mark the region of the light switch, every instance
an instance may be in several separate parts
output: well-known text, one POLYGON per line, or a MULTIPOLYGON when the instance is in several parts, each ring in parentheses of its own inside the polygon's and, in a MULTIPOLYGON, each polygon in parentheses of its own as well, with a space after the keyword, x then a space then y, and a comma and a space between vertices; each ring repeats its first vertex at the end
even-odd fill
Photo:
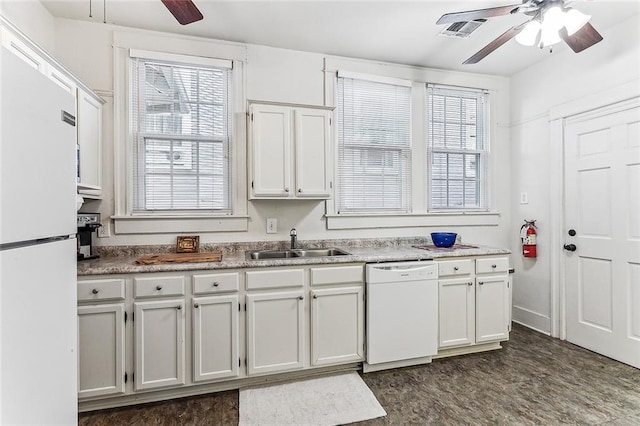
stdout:
POLYGON ((528 193, 526 192, 522 192, 520 195, 520 204, 528 204, 528 193))
POLYGON ((273 234, 277 233, 277 219, 275 218, 267 218, 266 225, 266 233, 269 234, 273 234))

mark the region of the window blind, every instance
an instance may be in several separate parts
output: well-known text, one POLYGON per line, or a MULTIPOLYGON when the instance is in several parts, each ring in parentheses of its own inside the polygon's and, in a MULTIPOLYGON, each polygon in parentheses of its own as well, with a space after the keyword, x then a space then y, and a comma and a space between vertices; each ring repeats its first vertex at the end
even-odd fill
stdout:
POLYGON ((483 91, 468 89, 427 85, 427 170, 429 170, 430 192, 429 197, 429 209, 465 209, 488 210, 487 188, 488 184, 488 140, 487 136, 488 108, 488 94, 483 91))
POLYGON ((338 133, 338 186, 339 190, 338 213, 357 212, 408 212, 410 208, 411 149, 410 142, 411 90, 410 86, 393 84, 339 76, 337 84, 337 110, 336 117, 338 133))
POLYGON ((133 212, 190 210, 207 211, 226 214, 231 214, 231 165, 230 150, 232 130, 231 83, 231 70, 225 67, 184 64, 145 58, 132 58, 130 119, 132 139, 133 212))

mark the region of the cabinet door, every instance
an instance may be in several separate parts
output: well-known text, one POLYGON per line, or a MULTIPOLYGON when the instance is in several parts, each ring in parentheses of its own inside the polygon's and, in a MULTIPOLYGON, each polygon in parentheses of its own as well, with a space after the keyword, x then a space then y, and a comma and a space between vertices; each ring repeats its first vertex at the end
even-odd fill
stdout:
POLYGON ((251 129, 250 134, 251 138, 252 178, 250 193, 253 197, 286 198, 293 195, 291 184, 291 112, 289 107, 270 105, 251 105, 251 129))
POLYGON ((317 366, 342 363, 363 360, 364 322, 363 296, 364 291, 362 286, 315 290, 311 292, 312 297, 311 312, 311 366, 317 366))
POLYGON ((469 345, 473 344, 475 340, 475 288, 471 278, 464 278, 462 279, 448 279, 439 281, 439 348, 469 345))
POLYGON ((490 277, 476 277, 476 343, 504 340, 508 339, 509 307, 509 299, 508 276, 492 276, 490 277))
POLYGON ((237 295, 193 298, 193 366, 194 382, 234 377, 238 376, 239 367, 238 362, 238 333, 239 307, 237 295))
POLYGON ((135 389, 140 390, 179 385, 184 385, 185 357, 185 328, 184 299, 179 299, 171 300, 144 302, 134 302, 135 318, 135 389))
POLYGON ((330 195, 328 174, 330 170, 331 146, 331 139, 330 122, 331 112, 326 110, 298 108, 294 110, 295 146, 295 152, 296 196, 300 198, 308 197, 319 198, 328 198, 330 195))
POLYGON ((83 90, 78 87, 77 108, 78 143, 80 147, 80 181, 77 185, 82 189, 87 189, 96 191, 101 189, 101 172, 102 104, 95 98, 83 90))
POLYGON ((302 291, 294 291, 290 292, 278 292, 247 295, 247 363, 249 375, 279 372, 299 369, 303 368, 305 332, 304 307, 304 297, 302 291))
POLYGON ((125 389, 124 378, 125 373, 124 314, 124 303, 83 306, 78 308, 78 397, 83 398, 124 393, 125 389))

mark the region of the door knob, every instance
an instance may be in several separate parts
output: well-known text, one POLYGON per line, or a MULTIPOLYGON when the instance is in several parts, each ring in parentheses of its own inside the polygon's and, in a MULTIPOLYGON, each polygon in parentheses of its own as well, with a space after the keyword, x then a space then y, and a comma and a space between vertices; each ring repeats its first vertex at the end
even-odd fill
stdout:
POLYGON ((577 248, 575 244, 565 244, 564 247, 565 250, 573 252, 574 250, 575 252, 577 248))

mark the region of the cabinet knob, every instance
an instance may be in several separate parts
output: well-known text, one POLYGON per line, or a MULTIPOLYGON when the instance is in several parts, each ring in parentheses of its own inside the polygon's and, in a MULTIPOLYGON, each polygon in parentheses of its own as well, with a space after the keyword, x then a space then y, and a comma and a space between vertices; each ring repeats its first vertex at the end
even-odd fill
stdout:
POLYGON ((99 290, 94 288, 92 291, 92 295, 93 293, 94 295, 99 293, 99 290))
POLYGON ((289 192, 289 188, 285 188, 285 192, 289 193, 287 192, 289 192))
POLYGON ((467 284, 468 286, 472 286, 473 284, 473 282, 468 282, 467 284))
POLYGON ((176 306, 177 311, 178 310, 182 310, 182 306, 181 305, 177 305, 179 306, 176 306))
POLYGON ((302 193, 302 189, 298 189, 298 193, 302 193))
POLYGON ((218 287, 219 286, 219 282, 213 282, 212 286, 214 287, 218 287))
POLYGON ((497 266, 496 264, 492 264, 491 267, 495 269, 497 266))
POLYGON ((299 296, 298 298, 299 300, 303 300, 305 298, 303 296, 299 296))
POLYGON ((484 283, 485 282, 479 281, 478 284, 482 286, 484 283))
POLYGON ((315 299, 319 298, 318 297, 317 294, 314 294, 313 297, 315 299))
POLYGON ((162 290, 162 286, 161 285, 157 285, 156 288, 157 292, 158 291, 162 290))
POLYGON ((199 308, 199 304, 197 303, 195 303, 194 306, 194 308, 199 308))
POLYGON ((458 265, 457 267, 456 265, 453 269, 454 271, 458 271, 459 269, 458 265))

